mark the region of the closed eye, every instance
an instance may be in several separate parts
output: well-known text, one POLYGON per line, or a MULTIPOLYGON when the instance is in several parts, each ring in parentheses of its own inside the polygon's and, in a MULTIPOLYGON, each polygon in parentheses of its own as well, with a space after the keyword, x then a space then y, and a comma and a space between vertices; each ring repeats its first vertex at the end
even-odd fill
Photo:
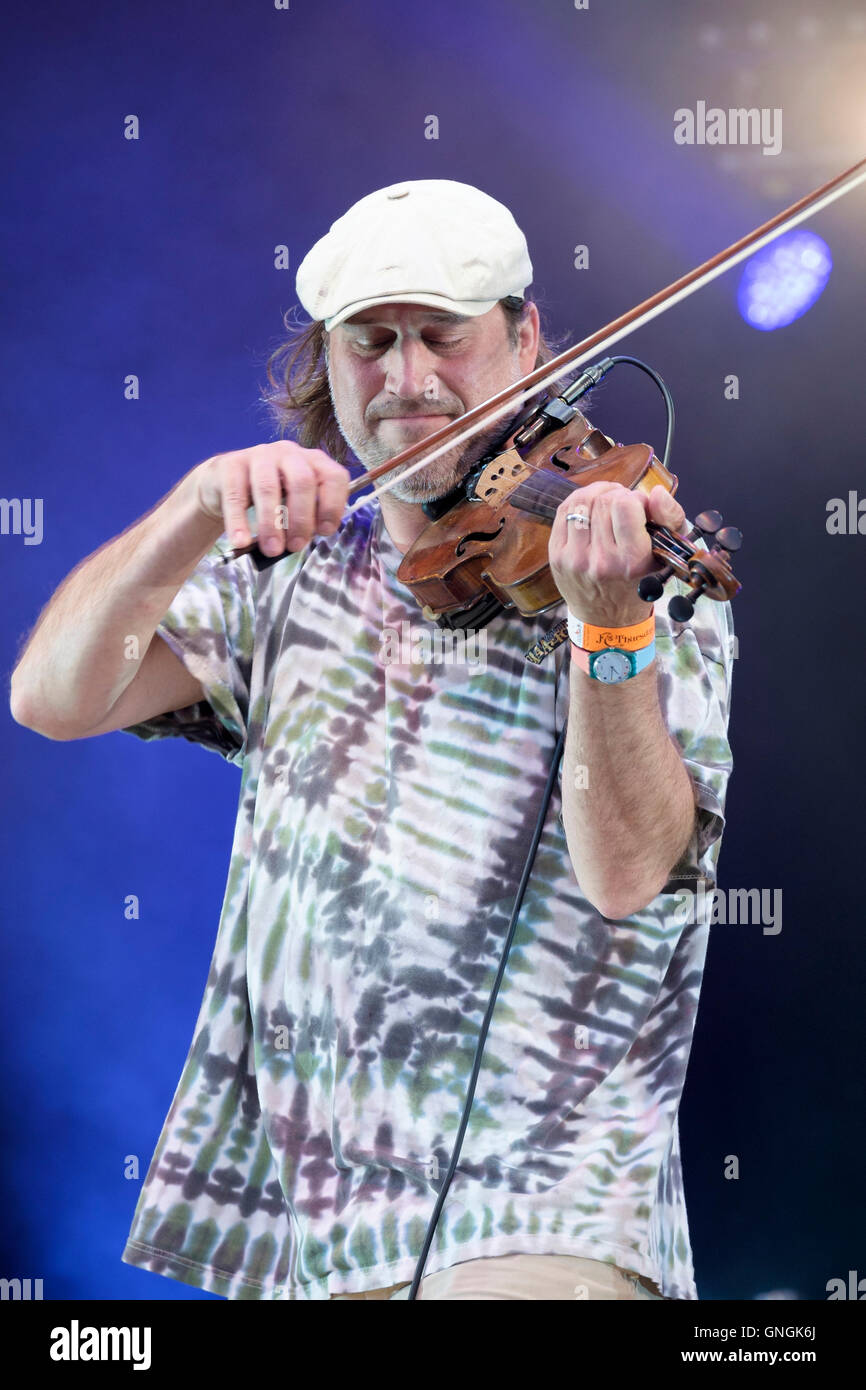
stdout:
MULTIPOLYGON (((436 352, 448 351, 462 346, 466 340, 461 337, 451 337, 447 338, 431 337, 424 335, 424 342, 436 352)), ((394 340, 390 338, 386 340, 365 341, 357 339, 353 346, 355 350, 366 355, 374 355, 387 349, 394 340)))

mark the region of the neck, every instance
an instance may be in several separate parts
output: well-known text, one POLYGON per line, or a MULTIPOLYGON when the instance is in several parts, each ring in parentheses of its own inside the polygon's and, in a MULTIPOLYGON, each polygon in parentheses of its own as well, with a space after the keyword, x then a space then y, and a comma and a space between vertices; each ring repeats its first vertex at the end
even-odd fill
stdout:
POLYGON ((384 524, 394 544, 401 554, 405 554, 425 528, 430 524, 429 519, 424 513, 420 503, 411 503, 394 498, 391 494, 385 493, 379 499, 384 524))

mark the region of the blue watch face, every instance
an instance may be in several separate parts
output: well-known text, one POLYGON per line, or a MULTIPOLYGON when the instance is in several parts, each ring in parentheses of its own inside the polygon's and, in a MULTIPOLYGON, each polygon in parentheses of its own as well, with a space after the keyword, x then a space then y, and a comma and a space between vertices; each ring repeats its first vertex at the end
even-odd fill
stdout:
POLYGON ((630 654, 617 649, 607 649, 598 652, 593 658, 591 673, 594 678, 605 683, 618 683, 627 679, 632 675, 634 667, 634 659, 630 654))

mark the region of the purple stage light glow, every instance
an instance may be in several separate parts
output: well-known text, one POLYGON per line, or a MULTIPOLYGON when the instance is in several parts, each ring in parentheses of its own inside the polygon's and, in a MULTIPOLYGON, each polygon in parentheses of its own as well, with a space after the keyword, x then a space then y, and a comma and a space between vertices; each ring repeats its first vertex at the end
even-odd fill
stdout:
POLYGON ((820 296, 827 284, 833 265, 829 247, 820 237, 809 231, 797 229, 784 235, 747 261, 740 280, 737 297, 739 310, 747 323, 761 331, 770 331, 789 324, 806 312, 820 296))

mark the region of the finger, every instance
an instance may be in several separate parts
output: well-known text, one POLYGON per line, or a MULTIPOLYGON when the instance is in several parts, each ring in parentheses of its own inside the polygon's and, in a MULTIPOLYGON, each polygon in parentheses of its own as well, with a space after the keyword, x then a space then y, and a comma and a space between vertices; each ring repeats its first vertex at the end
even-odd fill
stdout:
POLYGON ((645 567, 651 556, 651 540, 646 528, 646 511, 642 500, 630 490, 611 496, 607 503, 613 541, 623 573, 628 576, 645 567))
MULTIPOLYGON (((611 517, 611 506, 616 498, 629 499, 634 496, 631 490, 616 482, 608 480, 588 485, 581 489, 577 497, 578 506, 569 510, 579 510, 581 506, 590 513, 592 523, 589 529, 589 539, 605 543, 612 542, 613 536, 611 517)), ((572 523, 571 529, 587 530, 578 523, 572 523)))
POLYGON ((348 489, 351 479, 349 471, 320 450, 311 454, 309 460, 317 476, 316 519, 316 534, 329 535, 336 531, 344 514, 348 498, 348 489))
POLYGON ((317 476, 310 464, 300 453, 293 453, 282 469, 285 488, 288 519, 286 529, 288 550, 295 551, 302 549, 315 535, 317 476))
POLYGON ((567 549, 571 549, 573 540, 577 534, 578 548, 570 550, 574 557, 589 550, 590 533, 587 525, 576 522, 569 522, 567 518, 569 512, 585 513, 588 517, 591 511, 590 502, 592 488, 595 484, 576 490, 567 496, 557 509, 554 517, 548 549, 550 558, 557 562, 567 549), (583 550, 579 549, 582 543, 583 550))
POLYGON ((282 478, 272 452, 265 448, 255 447, 250 452, 250 487, 256 514, 257 544, 264 553, 272 556, 282 554, 286 546, 286 536, 283 528, 282 499, 282 478))
POLYGON ((246 514, 248 508, 251 504, 249 490, 249 466, 248 455, 243 452, 234 452, 224 456, 220 466, 219 475, 225 533, 229 536, 235 546, 249 545, 252 541, 246 514))
POLYGON ((620 491, 623 496, 628 496, 628 491, 615 484, 597 497, 591 509, 589 529, 587 533, 590 540, 590 573, 600 578, 606 577, 609 571, 611 557, 616 547, 616 540, 613 522, 613 511, 620 491))

